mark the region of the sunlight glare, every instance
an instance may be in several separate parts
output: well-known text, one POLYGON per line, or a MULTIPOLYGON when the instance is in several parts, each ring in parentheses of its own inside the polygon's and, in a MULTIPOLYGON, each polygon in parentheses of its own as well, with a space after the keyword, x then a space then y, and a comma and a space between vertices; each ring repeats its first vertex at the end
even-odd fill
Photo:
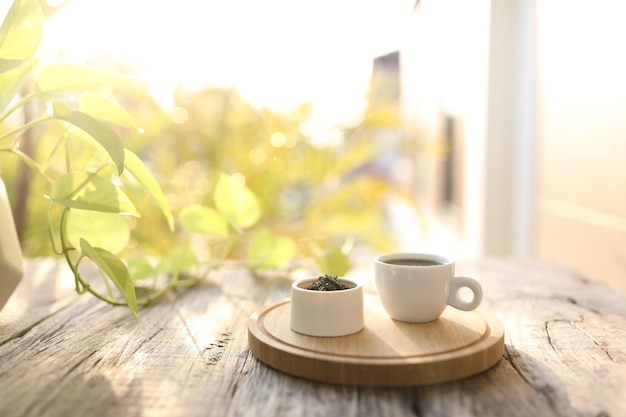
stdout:
POLYGON ((241 186, 245 186, 246 182, 246 178, 244 174, 239 172, 234 172, 230 177, 230 181, 241 186))
POLYGON ((47 59, 79 63, 92 62, 99 65, 108 58, 124 64, 148 83, 154 96, 165 106, 172 106, 172 90, 177 84, 198 88, 209 86, 234 87, 253 104, 271 107, 277 110, 289 110, 307 100, 313 104, 314 113, 322 123, 329 125, 359 117, 368 86, 373 58, 398 49, 403 19, 408 16, 412 2, 376 0, 362 2, 355 0, 307 2, 280 0, 255 1, 251 0, 211 1, 184 0, 155 2, 147 0, 75 0, 47 22, 44 38, 47 59))
POLYGON ((282 132, 274 132, 270 137, 270 142, 272 146, 276 148, 280 148, 285 146, 287 142, 287 136, 282 132))
POLYGON ((252 149, 251 149, 249 153, 249 158, 252 163, 256 165, 260 165, 264 163, 265 162, 267 157, 266 153, 264 149, 260 147, 256 147, 252 149))
POLYGON ((189 113, 188 115, 188 111, 184 108, 179 106, 176 106, 172 108, 171 115, 172 121, 177 124, 181 124, 185 123, 188 119, 189 113))

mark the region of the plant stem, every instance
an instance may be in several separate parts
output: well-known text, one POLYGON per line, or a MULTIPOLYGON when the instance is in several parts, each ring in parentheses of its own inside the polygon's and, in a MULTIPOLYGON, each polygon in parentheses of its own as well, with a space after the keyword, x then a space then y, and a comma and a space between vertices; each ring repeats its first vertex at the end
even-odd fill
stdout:
MULTIPOLYGON (((78 294, 82 294, 88 292, 100 300, 112 305, 121 306, 128 306, 127 302, 118 300, 113 297, 111 293, 111 289, 105 276, 103 278, 110 294, 109 296, 104 295, 93 288, 80 274, 78 267, 83 257, 79 257, 76 261, 72 259, 70 252, 74 250, 69 244, 65 231, 67 226, 67 216, 69 212, 69 208, 64 208, 61 215, 60 226, 60 230, 61 252, 64 256, 75 278, 75 289, 78 294)), ((189 287, 198 283, 202 280, 201 278, 180 280, 180 275, 178 272, 173 275, 168 284, 161 288, 152 292, 145 297, 137 300, 137 305, 144 306, 150 304, 163 296, 171 290, 178 287, 189 287)))
MULTIPOLYGON (((41 166, 47 169, 53 157, 53 156, 57 151, 61 144, 67 140, 69 128, 66 128, 63 135, 59 137, 59 138, 54 145, 47 158, 45 164, 41 164, 43 165, 41 166)), ((69 160, 69 156, 67 153, 67 146, 66 148, 66 161, 69 160)), ((70 172, 69 170, 66 172, 70 172)))
POLYGON ((55 240, 54 228, 54 224, 53 220, 52 211, 56 205, 52 202, 50 202, 48 213, 48 230, 49 238, 52 248, 53 252, 58 255, 63 255, 63 249, 59 250, 59 249, 55 240))
POLYGON ((45 121, 53 119, 53 117, 49 115, 46 115, 38 119, 32 120, 29 122, 24 124, 17 128, 0 135, 0 141, 11 136, 16 135, 11 144, 11 147, 15 147, 19 139, 19 133, 31 128, 36 125, 45 121))
POLYGON ((25 95, 20 99, 16 101, 14 105, 6 110, 1 114, 0 115, 0 123, 3 121, 15 111, 26 103, 26 102, 35 97, 35 93, 32 92, 25 95))
POLYGON ((0 151, 5 151, 5 150, 14 154, 23 162, 32 169, 38 173, 50 184, 54 182, 54 180, 44 172, 44 168, 36 161, 26 154, 20 150, 16 148, 0 148, 0 151))

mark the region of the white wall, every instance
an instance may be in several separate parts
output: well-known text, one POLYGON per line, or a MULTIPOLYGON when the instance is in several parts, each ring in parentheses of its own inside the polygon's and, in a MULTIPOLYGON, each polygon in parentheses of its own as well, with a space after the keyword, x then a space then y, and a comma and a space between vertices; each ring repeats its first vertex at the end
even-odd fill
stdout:
POLYGON ((538 183, 536 241, 536 252, 538 256, 573 266, 584 274, 626 290, 626 60, 624 43, 626 39, 626 2, 619 0, 601 0, 590 3, 579 0, 552 0, 537 3, 539 76, 540 85, 539 94, 541 109, 538 137, 538 183))
POLYGON ((500 255, 535 256, 568 265, 589 276, 626 291, 626 92, 626 56, 624 52, 626 4, 623 0, 600 0, 591 3, 580 0, 490 0, 474 1, 452 0, 422 0, 414 11, 411 33, 403 50, 403 87, 407 126, 413 137, 424 145, 418 157, 418 190, 435 223, 443 226, 443 248, 454 246, 462 256, 500 255), (462 194, 457 207, 441 207, 441 155, 431 151, 442 141, 444 115, 453 115, 460 123, 464 152, 458 168, 462 170, 462 194))
POLYGON ((429 249, 437 250, 441 248, 457 257, 470 257, 482 254, 484 245, 484 193, 486 125, 490 0, 422 0, 414 11, 409 34, 401 51, 401 65, 403 100, 405 112, 405 122, 411 138, 418 142, 417 171, 417 181, 418 199, 425 209, 430 220, 430 235, 426 243, 429 249), (460 164, 464 172, 459 177, 461 185, 458 207, 441 207, 441 171, 444 115, 453 116, 460 128, 459 136, 464 143, 460 164))

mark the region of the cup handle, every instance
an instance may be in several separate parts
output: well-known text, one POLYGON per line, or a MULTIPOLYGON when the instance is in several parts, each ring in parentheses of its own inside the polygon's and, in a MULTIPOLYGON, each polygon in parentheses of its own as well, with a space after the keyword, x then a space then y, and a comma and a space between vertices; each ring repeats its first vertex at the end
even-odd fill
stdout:
POLYGON ((482 300, 482 286, 477 280, 467 277, 455 277, 451 280, 448 301, 449 305, 463 311, 470 311, 476 309, 482 300), (468 301, 463 300, 460 296, 459 293, 462 288, 469 288, 473 294, 472 300, 468 301))

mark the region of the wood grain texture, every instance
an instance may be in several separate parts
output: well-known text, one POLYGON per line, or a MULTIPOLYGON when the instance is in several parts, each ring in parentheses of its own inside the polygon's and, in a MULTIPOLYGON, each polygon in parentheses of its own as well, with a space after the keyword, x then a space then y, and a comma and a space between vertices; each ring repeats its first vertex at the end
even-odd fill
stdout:
MULTIPOLYGON (((289 296, 288 280, 260 280, 237 268, 225 268, 199 287, 174 294, 140 311, 139 325, 127 309, 110 307, 88 296, 78 297, 73 291, 73 280, 63 264, 45 258, 26 262, 26 274, 16 292, 0 314, 0 417, 44 416, 327 416, 565 416, 616 417, 626 415, 626 294, 587 279, 568 269, 531 260, 489 259, 457 264, 457 274, 479 278, 485 291, 481 308, 499 318, 506 331, 504 356, 494 367, 473 377, 454 382, 428 386, 404 388, 378 388, 343 386, 315 382, 281 373, 259 362, 250 352, 247 337, 247 324, 250 314, 289 296)), ((365 268, 356 272, 371 288, 370 275, 365 268)))
POLYGON ((483 371, 494 365, 502 357, 504 349, 504 330, 498 319, 484 312, 478 311, 464 312, 448 307, 437 321, 426 323, 405 323, 393 320, 387 315, 375 293, 366 293, 364 297, 365 328, 356 334, 340 337, 313 337, 300 334, 290 329, 290 300, 282 301, 252 315, 248 323, 248 340, 252 353, 265 364, 289 374, 322 382, 363 386, 409 386, 433 384, 460 379, 483 371))

